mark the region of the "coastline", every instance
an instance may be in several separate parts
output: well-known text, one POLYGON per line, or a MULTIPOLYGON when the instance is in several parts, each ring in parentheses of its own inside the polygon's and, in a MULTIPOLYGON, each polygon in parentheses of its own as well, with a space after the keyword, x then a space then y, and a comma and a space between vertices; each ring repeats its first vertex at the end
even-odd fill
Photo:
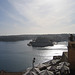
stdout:
MULTIPOLYGON (((37 70, 40 74, 43 70, 49 70, 49 71, 52 71, 53 73, 59 73, 54 71, 56 71, 56 67, 58 67, 59 66, 59 63, 62 63, 62 65, 64 65, 63 63, 67 63, 67 66, 69 70, 68 71, 67 74, 70 74, 69 63, 67 62, 67 59, 64 59, 68 57, 65 56, 65 53, 67 54, 66 52, 63 52, 63 55, 62 56, 53 56, 53 59, 48 61, 41 64, 38 64, 38 65, 34 66, 34 70, 36 68, 36 69, 39 69, 37 70), (62 62, 64 62, 62 63, 62 62)), ((33 70, 32 68, 27 68, 25 71, 22 72, 7 72, 2 70, 2 71, 0 71, 0 75, 24 75, 28 70, 33 70)), ((53 74, 56 75, 56 74, 53 74)), ((37 74, 38 75, 38 74, 37 74)))

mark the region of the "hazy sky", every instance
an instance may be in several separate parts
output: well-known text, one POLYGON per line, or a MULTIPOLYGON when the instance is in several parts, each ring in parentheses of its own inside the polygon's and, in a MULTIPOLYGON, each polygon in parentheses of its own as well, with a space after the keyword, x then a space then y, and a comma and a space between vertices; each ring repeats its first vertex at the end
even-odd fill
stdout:
POLYGON ((58 33, 75 33, 75 0, 0 0, 0 35, 19 34, 51 34, 55 33, 53 34, 58 33))

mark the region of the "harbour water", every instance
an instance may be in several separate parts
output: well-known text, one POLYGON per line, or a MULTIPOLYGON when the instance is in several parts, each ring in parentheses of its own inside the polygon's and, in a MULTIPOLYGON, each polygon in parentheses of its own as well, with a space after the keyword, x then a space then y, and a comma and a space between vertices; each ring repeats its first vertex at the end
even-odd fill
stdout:
POLYGON ((43 47, 34 47, 34 48, 30 46, 27 46, 27 42, 28 44, 30 40, 24 40, 26 41, 11 42, 0 42, 0 70, 4 70, 8 72, 16 72, 23 71, 27 68, 32 66, 32 60, 35 56, 36 59, 35 64, 37 64, 45 62, 52 59, 54 55, 55 56, 62 55, 63 52, 67 52, 67 42, 60 42, 57 44, 53 46, 43 47))

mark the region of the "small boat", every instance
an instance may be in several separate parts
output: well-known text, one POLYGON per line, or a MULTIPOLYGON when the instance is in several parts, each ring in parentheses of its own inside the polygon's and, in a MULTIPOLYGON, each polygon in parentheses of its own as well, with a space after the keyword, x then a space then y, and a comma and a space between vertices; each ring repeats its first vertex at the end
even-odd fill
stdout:
POLYGON ((53 46, 53 42, 49 39, 44 37, 39 37, 37 38, 36 39, 36 40, 31 41, 27 44, 28 46, 37 47, 44 47, 49 46, 53 46))

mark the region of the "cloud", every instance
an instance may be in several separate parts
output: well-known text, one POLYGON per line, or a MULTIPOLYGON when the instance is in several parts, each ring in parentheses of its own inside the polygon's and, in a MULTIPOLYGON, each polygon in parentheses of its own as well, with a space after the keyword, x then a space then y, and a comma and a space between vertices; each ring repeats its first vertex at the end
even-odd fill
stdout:
POLYGON ((45 32, 43 33, 48 32, 46 33, 50 32, 50 31, 55 33, 57 30, 58 34, 60 30, 63 30, 64 32, 64 27, 68 29, 69 29, 70 25, 71 27, 72 21, 73 20, 75 20, 75 18, 73 16, 75 12, 74 9, 75 11, 74 6, 75 8, 75 1, 71 0, 8 0, 14 7, 18 12, 19 14, 23 16, 27 19, 29 20, 26 22, 23 20, 25 19, 17 18, 13 15, 9 13, 10 17, 11 17, 15 20, 17 21, 17 20, 22 24, 28 25, 29 27, 29 29, 28 30, 33 33, 35 29, 35 31, 36 33, 41 32, 41 33, 45 32), (56 30, 53 30, 54 29, 56 30))
POLYGON ((16 15, 10 12, 5 9, 0 7, 0 8, 4 13, 5 11, 6 16, 7 15, 14 20, 21 23, 21 24, 25 24, 24 18, 23 20, 21 17, 19 17, 16 15))

